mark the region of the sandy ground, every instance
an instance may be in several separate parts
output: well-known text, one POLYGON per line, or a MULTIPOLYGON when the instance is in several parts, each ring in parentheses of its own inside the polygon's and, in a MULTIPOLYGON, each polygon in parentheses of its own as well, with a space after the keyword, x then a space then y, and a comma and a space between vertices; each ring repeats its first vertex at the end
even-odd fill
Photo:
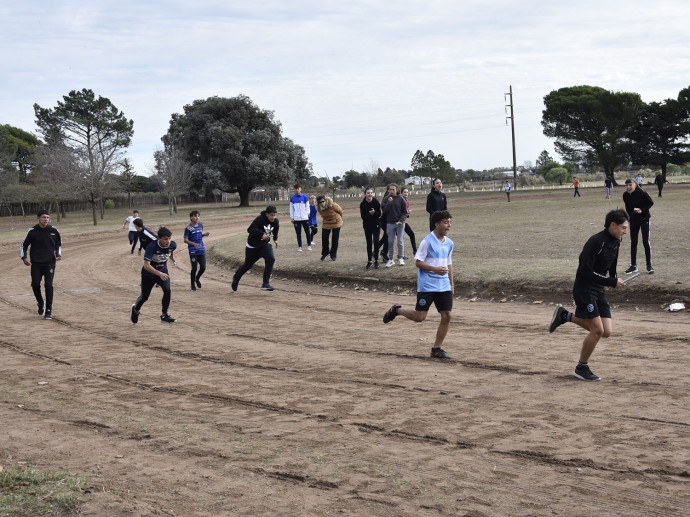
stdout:
MULTIPOLYGON (((27 268, 19 261, 15 247, 0 251, 2 332, 0 342, 0 466, 33 465, 46 470, 64 469, 89 478, 84 510, 86 515, 469 515, 474 516, 551 515, 681 516, 690 514, 689 314, 621 306, 615 309, 615 336, 600 344, 590 364, 603 382, 586 384, 570 377, 584 332, 571 325, 550 335, 546 329, 553 305, 469 302, 460 292, 445 348, 458 360, 444 363, 427 358, 439 317, 434 311, 422 325, 399 319, 385 326, 380 317, 393 301, 410 304, 414 298, 381 292, 327 287, 275 277, 276 292, 260 292, 258 274, 245 276, 237 293, 229 291, 229 273, 210 266, 199 292, 189 291, 187 254, 182 245, 173 274, 173 326, 159 322, 160 292, 155 289, 136 326, 129 323, 129 309, 138 294, 140 258, 130 255, 125 235, 69 243, 57 271, 53 322, 37 316, 27 268)), ((212 228, 210 243, 242 228, 212 228)))

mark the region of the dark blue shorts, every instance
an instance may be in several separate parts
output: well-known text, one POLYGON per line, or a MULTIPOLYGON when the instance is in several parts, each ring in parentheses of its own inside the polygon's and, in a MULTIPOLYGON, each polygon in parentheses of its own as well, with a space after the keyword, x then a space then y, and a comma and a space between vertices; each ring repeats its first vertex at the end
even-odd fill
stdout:
POLYGON ((431 305, 434 303, 438 312, 447 311, 452 311, 453 299, 451 290, 444 292, 417 292, 417 302, 414 310, 426 312, 429 311, 431 305))

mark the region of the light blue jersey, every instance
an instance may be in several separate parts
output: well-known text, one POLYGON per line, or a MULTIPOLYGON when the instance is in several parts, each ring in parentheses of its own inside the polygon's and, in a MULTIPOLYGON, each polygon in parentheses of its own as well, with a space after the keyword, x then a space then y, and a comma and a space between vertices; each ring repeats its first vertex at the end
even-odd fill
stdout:
MULTIPOLYGON (((420 260, 427 264, 437 267, 442 266, 448 267, 452 265, 452 254, 454 247, 454 243, 447 235, 441 243, 432 231, 422 240, 415 256, 415 260, 420 260)), ((418 268, 418 279, 417 292, 444 292, 452 290, 448 273, 441 275, 418 268)))

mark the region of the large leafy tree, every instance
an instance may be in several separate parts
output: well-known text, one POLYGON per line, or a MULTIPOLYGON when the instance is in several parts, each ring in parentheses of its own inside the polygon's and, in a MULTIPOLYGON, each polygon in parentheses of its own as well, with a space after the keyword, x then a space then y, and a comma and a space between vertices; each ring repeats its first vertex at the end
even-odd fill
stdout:
POLYGON ((606 176, 615 182, 614 173, 616 167, 628 164, 631 159, 630 135, 645 105, 638 94, 625 92, 612 92, 599 87, 587 86, 575 86, 563 88, 550 92, 544 99, 545 108, 542 114, 542 126, 545 135, 556 139, 555 144, 556 151, 567 161, 583 164, 598 163, 604 170, 606 176))
POLYGON ((435 178, 439 178, 445 183, 456 183, 456 172, 451 165, 442 154, 435 154, 432 150, 428 150, 425 155, 421 150, 417 150, 414 154, 411 161, 412 174, 422 177, 435 178))
POLYGON ((635 164, 659 166, 665 180, 668 165, 672 163, 682 164, 690 160, 690 145, 688 141, 690 134, 690 87, 680 92, 678 99, 668 99, 662 102, 653 102, 646 105, 642 113, 638 124, 632 133, 633 145, 633 160, 635 164))
POLYGON ((26 179, 31 167, 34 155, 41 142, 36 136, 21 129, 8 125, 0 125, 0 166, 5 167, 9 167, 11 163, 20 174, 22 179, 26 179))
POLYGON ((107 97, 96 96, 92 90, 84 89, 78 91, 70 91, 53 109, 43 108, 37 104, 34 105, 36 122, 48 146, 54 147, 62 146, 72 151, 76 166, 71 179, 71 185, 75 193, 86 197, 92 207, 94 225, 97 225, 97 208, 101 208, 101 217, 103 217, 102 202, 117 171, 122 167, 124 150, 130 145, 133 134, 133 121, 126 118, 122 111, 118 110, 107 97))
POLYGON ((162 139, 166 149, 173 147, 181 152, 185 160, 197 170, 218 174, 219 186, 224 191, 239 193, 241 206, 249 206, 249 193, 258 186, 269 185, 287 186, 294 181, 307 179, 313 174, 303 148, 282 135, 281 124, 275 120, 273 112, 260 109, 247 96, 241 95, 233 98, 211 97, 204 100, 197 100, 184 107, 184 113, 172 115, 168 132, 162 139))

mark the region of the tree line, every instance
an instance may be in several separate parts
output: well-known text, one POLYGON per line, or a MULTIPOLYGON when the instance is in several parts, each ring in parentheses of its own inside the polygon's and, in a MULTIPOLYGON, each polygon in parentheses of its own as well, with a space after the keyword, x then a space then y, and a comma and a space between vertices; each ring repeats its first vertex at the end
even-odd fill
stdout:
MULTIPOLYGON (((172 116, 160 148, 154 152, 153 175, 147 176, 135 172, 125 154, 134 134, 134 123, 107 98, 95 94, 91 89, 72 90, 51 109, 34 104, 38 135, 7 125, 0 125, 0 208, 11 203, 41 202, 59 209, 66 200, 84 199, 90 204, 95 226, 103 217, 106 197, 121 193, 130 197, 137 192, 161 192, 168 200, 171 213, 177 210, 177 201, 181 195, 191 193, 208 198, 219 191, 239 194, 240 206, 248 206, 250 192, 258 187, 287 187, 297 180, 310 188, 318 186, 348 188, 403 183, 412 176, 420 177, 423 184, 437 177, 447 184, 462 186, 468 181, 495 179, 510 167, 479 171, 456 169, 440 152, 417 150, 412 156, 409 170, 381 169, 374 161, 365 171, 348 170, 333 178, 315 176, 304 149, 282 134, 282 127, 272 111, 261 109, 243 94, 232 98, 215 97, 194 101, 172 116)), ((668 164, 683 164, 690 161, 690 88, 682 89, 677 98, 645 104, 637 93, 613 92, 594 86, 574 86, 553 91, 545 96, 542 123, 544 135, 555 139, 555 148, 565 163, 559 164, 544 151, 537 159, 536 171, 551 181, 558 181, 579 171, 593 171, 599 166, 612 181, 616 168, 638 165, 660 167, 665 178, 668 164)))

